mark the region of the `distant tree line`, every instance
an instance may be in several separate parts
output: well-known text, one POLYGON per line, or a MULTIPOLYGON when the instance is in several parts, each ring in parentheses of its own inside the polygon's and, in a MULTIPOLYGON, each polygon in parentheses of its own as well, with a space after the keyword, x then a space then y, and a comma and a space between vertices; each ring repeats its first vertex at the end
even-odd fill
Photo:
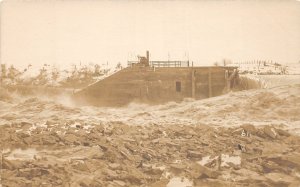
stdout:
POLYGON ((95 82, 103 77, 107 76, 109 74, 119 70, 123 68, 120 62, 113 70, 109 68, 102 68, 99 64, 79 65, 73 65, 68 69, 59 70, 57 67, 45 64, 34 73, 32 71, 34 67, 30 64, 23 70, 18 69, 11 65, 7 68, 6 64, 1 64, 0 75, 0 80, 1 86, 18 85, 27 85, 44 86, 67 87, 77 88, 86 86, 90 84, 95 82))

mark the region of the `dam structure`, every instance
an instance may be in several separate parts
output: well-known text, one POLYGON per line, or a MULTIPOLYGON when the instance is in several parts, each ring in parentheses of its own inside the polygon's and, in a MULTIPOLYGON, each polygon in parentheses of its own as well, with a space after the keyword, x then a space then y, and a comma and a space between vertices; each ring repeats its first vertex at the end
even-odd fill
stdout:
POLYGON ((73 96, 76 102, 83 105, 106 106, 124 106, 132 102, 138 102, 150 104, 160 104, 172 101, 179 102, 186 98, 202 99, 221 95, 227 92, 235 86, 238 79, 237 67, 214 66, 198 67, 190 66, 189 61, 149 61, 149 52, 147 51, 146 56, 140 56, 137 61, 128 61, 128 67, 121 70, 104 79, 97 82, 77 92, 73 96))

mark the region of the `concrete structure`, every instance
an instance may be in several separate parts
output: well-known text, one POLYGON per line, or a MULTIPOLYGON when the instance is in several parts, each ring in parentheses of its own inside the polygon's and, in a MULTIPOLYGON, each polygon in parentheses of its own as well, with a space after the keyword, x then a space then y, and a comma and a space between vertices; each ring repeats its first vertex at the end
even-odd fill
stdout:
POLYGON ((132 102, 140 102, 152 104, 158 104, 170 101, 180 101, 187 98, 201 99, 221 95, 227 92, 230 88, 234 86, 236 79, 238 75, 235 67, 221 67, 217 66, 209 67, 160 67, 160 68, 140 66, 135 66, 131 67, 128 67, 74 94, 75 101, 85 105, 106 106, 123 106, 132 102))
POLYGON ((101 106, 122 106, 134 102, 142 102, 152 104, 158 104, 173 101, 180 101, 187 98, 201 99, 220 95, 229 91, 236 83, 238 77, 237 68, 235 67, 223 67, 219 66, 203 67, 190 67, 189 62, 185 63, 185 61, 149 61, 149 53, 147 50, 146 57, 139 56, 139 61, 132 61, 128 63, 129 67, 125 68, 114 74, 89 86, 74 94, 74 99, 81 104, 101 106))

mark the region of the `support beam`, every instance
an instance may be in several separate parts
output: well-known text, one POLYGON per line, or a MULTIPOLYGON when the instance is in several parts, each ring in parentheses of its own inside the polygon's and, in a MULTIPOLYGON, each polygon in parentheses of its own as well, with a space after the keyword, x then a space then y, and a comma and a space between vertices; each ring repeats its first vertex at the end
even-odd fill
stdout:
POLYGON ((230 84, 229 75, 228 77, 229 73, 229 70, 225 70, 225 91, 227 94, 230 90, 230 84))
POLYGON ((208 93, 209 97, 212 97, 212 89, 211 76, 211 68, 209 68, 208 77, 208 93))
POLYGON ((197 71, 192 68, 192 75, 191 80, 192 78, 192 98, 196 99, 195 98, 195 71, 197 71))
POLYGON ((147 49, 146 53, 146 57, 148 65, 150 61, 149 56, 149 51, 147 49))

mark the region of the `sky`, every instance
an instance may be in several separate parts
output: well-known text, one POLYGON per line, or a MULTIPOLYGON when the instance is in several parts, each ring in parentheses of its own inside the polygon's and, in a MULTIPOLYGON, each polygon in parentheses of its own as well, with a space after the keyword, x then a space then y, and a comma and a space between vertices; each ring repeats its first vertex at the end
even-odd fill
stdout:
POLYGON ((300 61, 300 1, 293 0, 289 1, 264 0, 240 1, 236 0, 226 1, 195 1, 143 1, 133 0, 129 1, 63 0, 3 0, 0 6, 0 57, 1 63, 12 64, 18 67, 25 67, 29 64, 35 65, 52 64, 61 67, 80 63, 84 64, 88 63, 107 64, 114 66, 120 61, 125 67, 128 60, 132 60, 138 55, 145 55, 146 50, 150 50, 150 60, 188 60, 193 61, 195 65, 210 65, 217 61, 220 62, 224 59, 229 59, 233 61, 270 60, 280 63, 294 63, 300 61))

